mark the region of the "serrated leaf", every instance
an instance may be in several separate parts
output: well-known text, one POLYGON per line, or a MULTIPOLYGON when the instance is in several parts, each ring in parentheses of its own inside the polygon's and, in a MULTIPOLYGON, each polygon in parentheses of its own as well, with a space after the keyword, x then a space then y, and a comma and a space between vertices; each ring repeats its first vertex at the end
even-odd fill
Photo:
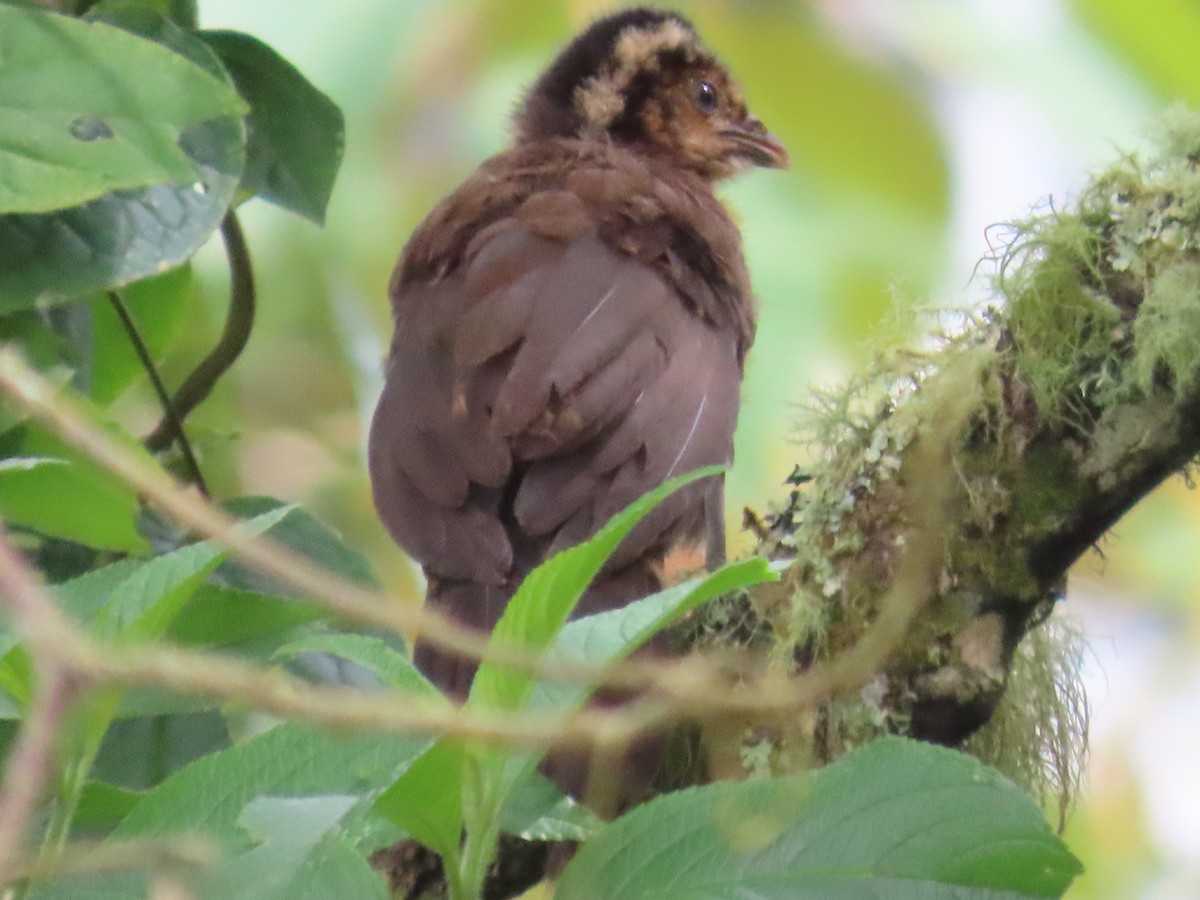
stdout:
POLYGON ((259 900, 295 900, 308 861, 317 844, 334 828, 356 803, 354 796, 311 796, 298 798, 259 797, 249 802, 237 819, 238 825, 248 833, 252 847, 245 852, 224 860, 205 880, 201 888, 201 896, 233 900, 244 898, 259 900))
POLYGON ((87 22, 48 12, 0 5, 0 213, 44 213, 92 201, 110 192, 172 182, 190 184, 197 180, 195 162, 183 152, 179 140, 188 127, 219 117, 243 115, 246 105, 230 85, 165 47, 102 23, 87 22))
POLYGON ((892 737, 874 743, 813 774, 716 784, 662 796, 627 813, 582 847, 562 874, 555 900, 631 900, 670 897, 674 900, 792 900, 799 897, 886 900, 1015 900, 1061 896, 1082 867, 1051 830, 1028 795, 994 771, 958 752, 892 737))
MULTIPOLYGON (((379 583, 366 556, 356 548, 352 547, 335 531, 302 507, 296 507, 292 513, 271 531, 272 539, 288 547, 320 567, 365 587, 379 587, 379 583)), ((266 593, 278 592, 278 585, 253 571, 232 564, 220 573, 227 585, 255 590, 266 593)), ((226 510, 240 518, 247 518, 264 514, 286 504, 272 497, 236 497, 224 503, 226 510)))
MULTIPOLYGON (((559 553, 536 568, 521 583, 492 632, 491 643, 498 646, 526 648, 532 650, 544 648, 562 628, 587 587, 623 539, 644 516, 676 490, 705 477, 712 477, 722 470, 718 467, 708 467, 672 479, 642 497, 614 516, 588 541, 559 553)), ((528 673, 516 671, 485 661, 476 673, 467 703, 469 707, 512 710, 520 708, 534 686, 534 678, 528 673)))
MULTIPOLYGON (((131 190, 116 190, 77 206, 52 212, 0 214, 0 312, 85 296, 160 274, 187 261, 217 228, 235 194, 245 160, 245 129, 239 113, 191 124, 181 131, 176 142, 194 172, 186 184, 159 184, 131 190)), ((173 52, 186 64, 211 73, 224 73, 218 58, 198 37, 147 10, 130 8, 113 17, 125 32, 140 29, 173 52)), ((84 27, 102 28, 108 25, 94 20, 84 27)))
POLYGON ((301 654, 313 653, 328 654, 354 663, 368 670, 384 685, 406 692, 426 697, 441 696, 435 687, 420 673, 409 659, 379 638, 367 635, 351 634, 312 634, 290 641, 279 648, 273 655, 275 659, 294 657, 301 654))
POLYGON ((341 110, 270 46, 249 35, 231 31, 205 31, 200 35, 218 53, 242 96, 249 102, 247 162, 241 181, 242 189, 322 224, 326 208, 340 165, 344 143, 344 124, 341 110))
POLYGON ((122 836, 198 831, 220 838, 237 838, 236 820, 247 803, 260 796, 298 797, 342 793, 363 796, 393 782, 432 742, 429 738, 391 735, 335 735, 288 723, 233 747, 199 759, 168 777, 162 784, 147 794, 121 823, 114 834, 122 836))
MULTIPOLYGON (((193 593, 227 557, 228 550, 212 541, 204 541, 161 555, 138 567, 112 591, 93 621, 93 630, 100 636, 122 635, 148 639, 161 636, 193 593)), ((292 507, 283 507, 239 524, 238 533, 247 537, 259 535, 274 527, 291 511, 292 507)))
MULTIPOLYGON (((777 578, 769 564, 759 557, 727 564, 716 572, 671 587, 623 607, 568 622, 557 636, 547 653, 548 658, 574 661, 594 665, 603 665, 621 660, 650 639, 664 627, 713 598, 777 578)), ((565 708, 584 699, 589 691, 578 686, 559 682, 540 682, 532 689, 527 708, 536 710, 565 708)))
POLYGON ((138 792, 113 784, 92 780, 83 789, 72 821, 73 831, 87 833, 98 832, 103 833, 108 831, 136 805, 141 796, 138 792))

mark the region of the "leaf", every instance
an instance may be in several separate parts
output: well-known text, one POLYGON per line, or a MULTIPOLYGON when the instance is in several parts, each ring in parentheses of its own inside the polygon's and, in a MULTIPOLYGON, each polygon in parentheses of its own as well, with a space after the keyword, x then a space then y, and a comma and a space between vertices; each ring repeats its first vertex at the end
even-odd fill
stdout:
POLYGON ((202 885, 201 896, 231 900, 289 900, 335 896, 371 897, 388 900, 381 876, 371 872, 369 865, 359 856, 362 871, 346 870, 343 874, 353 881, 353 886, 313 885, 315 870, 322 868, 314 856, 319 844, 334 830, 357 802, 354 796, 313 796, 298 798, 261 797, 250 801, 238 819, 238 824, 249 833, 253 847, 246 852, 223 861, 202 885))
MULTIPOLYGON (((642 518, 672 493, 688 484, 721 471, 720 467, 708 467, 672 479, 642 497, 614 516, 588 541, 559 553, 536 568, 524 579, 492 632, 491 645, 535 650, 545 647, 563 626, 589 584, 623 539, 642 518)), ((520 709, 535 684, 533 676, 525 672, 517 672, 493 663, 483 662, 473 682, 467 705, 478 708, 512 710, 520 709)))
MULTIPOLYGON (((136 568, 129 577, 114 589, 94 619, 93 630, 100 636, 120 635, 148 639, 161 636, 193 593, 226 558, 228 550, 212 541, 205 541, 159 556, 136 568)), ((279 522, 291 511, 291 507, 283 507, 239 524, 237 531, 239 535, 250 537, 263 533, 279 522)))
MULTIPOLYGON (((160 274, 187 261, 217 228, 235 194, 245 160, 245 128, 239 113, 187 125, 176 141, 193 172, 186 184, 156 184, 148 187, 112 191, 86 203, 53 212, 0 214, 0 312, 85 296, 160 274)), ((214 73, 224 73, 219 60, 199 38, 147 10, 131 7, 114 16, 126 31, 139 27, 180 56, 182 63, 214 73)), ((103 29, 103 24, 93 21, 83 27, 103 29)))
MULTIPOLYGON (((339 534, 301 507, 291 507, 293 511, 271 531, 271 538, 293 550, 324 569, 365 587, 379 587, 379 583, 366 556, 357 549, 348 545, 339 534)), ((254 572, 232 564, 221 572, 227 585, 270 593, 278 593, 278 584, 254 572)), ((241 518, 257 516, 286 505, 283 501, 268 497, 242 497, 227 501, 224 505, 228 512, 241 518)))
POLYGON ((43 213, 78 205, 115 191, 166 183, 192 184, 197 180, 196 162, 183 152, 179 140, 189 127, 220 117, 243 115, 246 105, 228 83, 165 47, 103 23, 89 23, 50 12, 0 6, 0 213, 43 213))
POLYGON ((422 843, 446 857, 453 856, 458 850, 462 835, 463 821, 461 797, 465 750, 460 743, 444 740, 435 744, 381 794, 374 808, 377 813, 422 843))
POLYGON ((81 794, 72 822, 72 834, 106 833, 136 805, 141 795, 137 792, 112 784, 94 780, 88 782, 81 794))
POLYGON ((1016 786, 970 757, 943 748, 891 737, 871 744, 818 772, 791 777, 716 784, 662 796, 627 813, 585 844, 562 874, 555 900, 662 898, 677 900, 789 900, 800 897, 887 900, 1013 900, 1061 896, 1082 867, 1053 833, 1030 798, 1016 786))
MULTIPOLYGON (((753 558, 726 565, 716 572, 671 587, 621 608, 600 613, 567 623, 547 652, 547 658, 567 660, 594 665, 603 665, 620 660, 649 640, 664 627, 713 598, 776 578, 771 566, 764 559, 753 558)), ((591 690, 579 686, 557 682, 539 682, 531 694, 527 708, 537 710, 568 707, 583 700, 591 690)))
MULTIPOLYGON (((283 639, 298 627, 321 619, 327 614, 322 606, 310 601, 229 588, 208 583, 200 586, 169 629, 168 636, 179 643, 196 646, 221 647, 274 638, 283 639)), ((271 647, 268 653, 273 653, 275 648, 271 647)))
POLYGON ((135 524, 138 507, 136 497, 122 486, 86 467, 71 460, 48 456, 18 456, 0 460, 0 516, 45 534, 102 549, 118 551, 143 551, 146 545, 135 524))
POLYGON ((366 795, 394 782, 431 743, 430 738, 389 735, 338 735, 316 731, 297 724, 286 723, 234 747, 203 757, 176 772, 144 797, 116 829, 116 837, 198 831, 220 839, 237 837, 236 820, 247 803, 260 796, 287 796, 298 797, 340 793, 366 795))
MULTIPOLYGON (((162 275, 135 282, 123 290, 121 299, 153 359, 161 359, 180 328, 191 292, 191 267, 185 264, 162 275)), ((89 390, 92 401, 102 405, 108 405, 133 383, 146 375, 144 367, 136 352, 132 341, 107 296, 99 296, 90 301, 92 324, 92 356, 89 390)))
POLYGON ((144 790, 162 782, 164 778, 200 757, 227 748, 230 743, 228 726, 223 715, 214 709, 175 714, 120 718, 110 725, 105 733, 96 759, 89 773, 89 777, 133 789, 144 790))
POLYGON ((247 162, 240 182, 243 189, 322 224, 341 160, 344 144, 344 124, 341 110, 270 46, 247 34, 230 31, 206 31, 200 36, 219 54, 240 93, 249 103, 247 162))
POLYGON ((275 651, 274 658, 286 658, 308 653, 329 654, 354 663, 368 670, 384 685, 409 693, 430 697, 441 696, 437 690, 416 668, 410 660, 379 638, 367 635, 351 634, 312 634, 289 642, 275 651))
POLYGON ((534 771, 515 786, 500 814, 500 827, 503 832, 534 841, 586 841, 600 831, 604 823, 587 807, 564 795, 555 785, 538 772, 534 771))

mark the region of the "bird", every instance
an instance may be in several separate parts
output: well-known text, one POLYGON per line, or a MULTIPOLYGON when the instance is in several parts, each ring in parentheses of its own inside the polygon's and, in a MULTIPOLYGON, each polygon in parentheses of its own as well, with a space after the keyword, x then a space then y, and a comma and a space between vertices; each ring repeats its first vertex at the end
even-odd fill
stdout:
MULTIPOLYGON (((487 161, 434 208, 410 237, 388 283, 394 326, 382 391, 368 435, 369 472, 377 512, 396 543, 424 568, 428 605, 469 629, 492 630, 523 577, 552 554, 586 540, 626 505, 672 477, 706 466, 730 464, 744 367, 755 334, 756 310, 738 228, 714 193, 715 184, 751 167, 787 167, 786 149, 748 109, 740 87, 685 17, 673 12, 639 6, 598 19, 569 42, 532 85, 514 112, 512 145, 487 161)), ((724 559, 723 477, 711 476, 681 489, 656 508, 626 537, 582 598, 575 616, 617 608, 659 589, 662 559, 673 547, 702 541, 710 566, 724 559)), ((413 656, 419 669, 448 696, 465 698, 478 663, 419 640, 413 656)))

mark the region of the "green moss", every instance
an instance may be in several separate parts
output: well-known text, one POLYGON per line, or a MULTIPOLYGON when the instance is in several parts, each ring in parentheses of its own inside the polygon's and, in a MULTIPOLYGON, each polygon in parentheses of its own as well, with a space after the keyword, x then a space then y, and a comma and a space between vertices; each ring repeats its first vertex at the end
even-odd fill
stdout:
POLYGON ((1158 384, 1169 383, 1178 396, 1194 391, 1198 375, 1197 363, 1200 359, 1200 262, 1185 258, 1166 268, 1154 278, 1133 327, 1134 355, 1130 376, 1135 386, 1148 395, 1158 384))
POLYGON ((964 749, 996 768, 1045 803, 1057 805, 1061 825, 1080 786, 1087 756, 1088 703, 1077 678, 1084 650, 1084 641, 1077 629, 1057 616, 1028 634, 1014 656, 1007 689, 990 721, 969 739, 964 749))

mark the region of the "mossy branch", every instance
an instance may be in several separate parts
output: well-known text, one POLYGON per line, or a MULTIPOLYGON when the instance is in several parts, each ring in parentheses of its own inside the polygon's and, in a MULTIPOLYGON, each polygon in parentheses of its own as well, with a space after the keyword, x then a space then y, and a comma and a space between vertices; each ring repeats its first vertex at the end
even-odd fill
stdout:
POLYGON ((814 716, 754 720, 709 753, 783 769, 823 762, 885 731, 958 745, 990 720, 1016 668, 1056 683, 1041 686, 1039 717, 1026 723, 1024 759, 1007 761, 1035 789, 1069 790, 1078 776, 1087 709, 1072 681, 1072 649, 1057 643, 1032 664, 1019 643, 1046 619, 1063 590, 1067 571, 1129 508, 1160 482, 1185 468, 1200 449, 1200 116, 1177 110, 1166 120, 1156 156, 1146 161, 1128 157, 1092 181, 1071 209, 1045 212, 1017 225, 1012 245, 1000 255, 996 285, 1003 302, 981 315, 965 315, 953 336, 941 335, 933 351, 893 353, 869 376, 820 402, 809 419, 818 459, 786 506, 759 524, 763 552, 796 559, 783 584, 758 590, 738 617, 717 608, 699 643, 759 643, 780 670, 802 671, 839 653, 879 616, 912 529, 938 529, 943 561, 927 605, 902 645, 858 696, 832 701, 814 716), (941 480, 947 513, 926 519, 912 467, 932 423, 960 421, 941 480))

